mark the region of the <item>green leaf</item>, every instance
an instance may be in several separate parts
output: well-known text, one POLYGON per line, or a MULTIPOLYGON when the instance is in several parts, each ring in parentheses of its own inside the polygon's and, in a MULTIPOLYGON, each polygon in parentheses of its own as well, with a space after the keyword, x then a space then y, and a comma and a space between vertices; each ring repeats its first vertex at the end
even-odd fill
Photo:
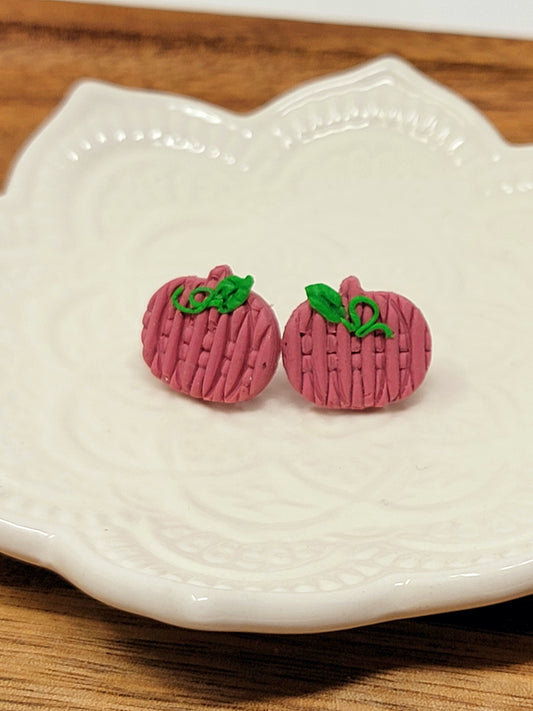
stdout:
POLYGON ((327 320, 333 323, 341 323, 345 318, 345 311, 340 294, 332 288, 322 283, 308 285, 305 290, 311 307, 324 317, 327 320))
POLYGON ((252 276, 247 276, 244 278, 234 275, 230 275, 219 282, 214 291, 210 300, 210 306, 216 307, 219 313, 230 313, 243 304, 247 299, 249 295, 254 281, 252 276))

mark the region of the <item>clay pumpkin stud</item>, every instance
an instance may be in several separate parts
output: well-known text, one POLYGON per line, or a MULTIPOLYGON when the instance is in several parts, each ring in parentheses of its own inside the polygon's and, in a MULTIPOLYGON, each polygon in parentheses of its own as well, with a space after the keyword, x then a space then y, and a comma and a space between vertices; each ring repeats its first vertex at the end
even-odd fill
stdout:
POLYGON ((271 307, 257 294, 252 291, 253 277, 242 278, 234 275, 229 267, 224 265, 213 268, 207 278, 192 276, 176 278, 159 288, 151 298, 144 316, 142 333, 143 357, 153 374, 176 391, 211 402, 235 403, 249 400, 259 394, 271 380, 278 365, 280 350, 280 332, 278 323, 271 307))
POLYGON ((356 277, 350 276, 343 281, 338 292, 323 283, 306 287, 307 300, 295 309, 285 327, 282 343, 282 359, 290 384, 306 399, 316 405, 331 408, 360 410, 368 408, 379 408, 406 398, 422 383, 430 363, 431 355, 431 338, 428 325, 420 310, 405 297, 387 291, 365 292, 356 277))

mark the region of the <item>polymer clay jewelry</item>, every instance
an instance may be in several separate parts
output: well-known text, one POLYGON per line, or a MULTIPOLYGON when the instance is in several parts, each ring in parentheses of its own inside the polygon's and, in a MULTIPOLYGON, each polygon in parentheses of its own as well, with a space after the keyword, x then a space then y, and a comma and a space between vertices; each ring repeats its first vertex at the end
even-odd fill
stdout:
POLYGON ((329 408, 360 410, 368 408, 379 408, 406 398, 421 384, 429 367, 431 356, 431 338, 428 325, 420 310, 408 299, 395 293, 382 291, 365 292, 356 277, 350 276, 343 280, 339 292, 324 284, 313 284, 306 288, 307 300, 297 307, 287 322, 282 339, 282 360, 290 383, 304 398, 316 405, 329 408))
POLYGON ((207 278, 192 276, 175 278, 158 289, 151 298, 144 315, 142 333, 143 357, 153 374, 174 390, 206 401, 226 403, 236 403, 252 399, 260 393, 271 380, 278 365, 280 350, 280 329, 272 308, 257 294, 252 291, 253 278, 249 276, 242 278, 234 275, 227 265, 212 268, 207 278))

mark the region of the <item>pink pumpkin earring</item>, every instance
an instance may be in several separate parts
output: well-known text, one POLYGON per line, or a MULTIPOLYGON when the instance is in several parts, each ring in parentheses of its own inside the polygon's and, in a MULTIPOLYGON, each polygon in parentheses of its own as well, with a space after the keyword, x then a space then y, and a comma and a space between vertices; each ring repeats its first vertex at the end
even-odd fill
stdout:
POLYGON ((225 403, 237 403, 255 398, 270 382, 278 365, 281 342, 279 325, 272 309, 263 298, 251 290, 254 279, 250 276, 243 278, 234 275, 228 266, 222 265, 211 270, 207 278, 190 276, 173 279, 158 289, 150 300, 144 316, 142 333, 143 357, 153 374, 174 390, 207 401, 225 403))
POLYGON ((382 407, 406 398, 420 386, 429 367, 431 356, 431 338, 428 325, 420 310, 408 299, 395 293, 382 291, 368 292, 363 290, 358 279, 352 276, 343 280, 339 292, 324 284, 314 284, 306 288, 307 300, 296 308, 285 326, 282 343, 282 360, 290 383, 305 399, 321 407, 358 410, 382 407))

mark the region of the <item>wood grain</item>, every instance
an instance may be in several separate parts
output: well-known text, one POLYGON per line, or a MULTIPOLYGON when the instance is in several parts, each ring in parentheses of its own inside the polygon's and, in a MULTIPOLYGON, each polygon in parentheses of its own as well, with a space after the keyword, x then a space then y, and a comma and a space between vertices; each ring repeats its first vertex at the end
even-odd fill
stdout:
POLYGON ((192 95, 236 111, 249 111, 298 83, 331 72, 338 71, 383 54, 395 54, 403 57, 432 77, 474 102, 511 142, 533 142, 533 42, 518 41, 345 26, 169 12, 35 0, 2 0, 0 7, 0 100, 0 175, 4 175, 16 151, 78 78, 91 77, 125 85, 192 95))
POLYGON ((2 709, 33 708, 81 710, 166 709, 237 709, 245 711, 387 709, 454 710, 472 709, 520 711, 533 708, 533 648, 532 597, 482 609, 390 623, 343 632, 303 636, 204 633, 171 627, 109 608, 83 595, 52 573, 0 556, 0 700, 2 709))
MULTIPOLYGON (((0 556, 0 709, 143 710, 235 709, 245 711, 298 711, 411 709, 447 711, 469 708, 488 711, 533 709, 533 597, 477 610, 385 624, 338 633, 304 636, 213 634, 178 629, 111 609, 89 598, 52 573, 0 556)), ((188 94, 239 111, 249 111, 298 83, 385 54, 397 54, 476 104, 510 142, 533 142, 533 43, 527 42, 367 28, 154 11, 31 0, 1 0, 0 7, 0 174, 2 181, 18 149, 78 78, 92 77, 130 86, 188 94)))

